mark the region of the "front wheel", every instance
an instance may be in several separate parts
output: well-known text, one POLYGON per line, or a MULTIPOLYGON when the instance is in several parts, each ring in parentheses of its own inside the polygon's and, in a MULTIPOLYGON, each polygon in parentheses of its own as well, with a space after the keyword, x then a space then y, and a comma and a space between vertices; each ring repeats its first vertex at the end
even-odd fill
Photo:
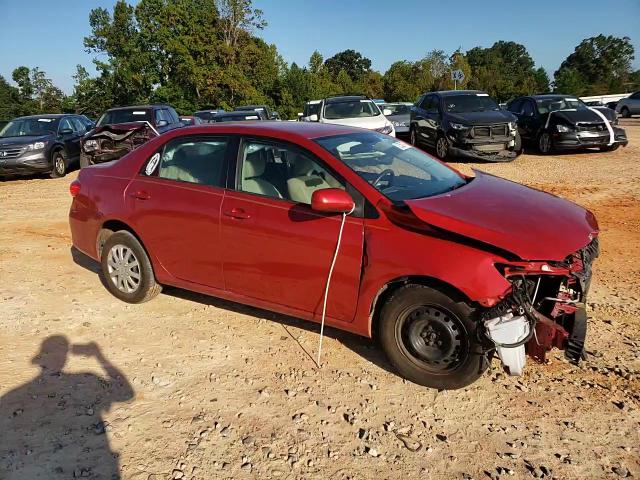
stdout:
POLYGON ((416 130, 413 126, 410 130, 410 144, 415 147, 418 147, 418 143, 416 130))
POLYGON ((114 233, 105 241, 101 254, 101 268, 105 284, 110 292, 119 299, 129 303, 140 303, 148 301, 159 294, 162 288, 156 281, 148 255, 136 237, 128 231, 122 230, 114 233))
POLYGON ((488 367, 489 362, 485 360, 484 349, 478 340, 477 323, 472 319, 474 310, 464 302, 454 300, 440 291, 421 285, 409 285, 399 288, 384 305, 381 312, 380 339, 383 348, 390 361, 404 378, 421 385, 439 389, 455 389, 467 386, 479 378, 488 367))
POLYGON ((551 136, 548 132, 544 132, 539 136, 538 143, 538 148, 540 152, 545 155, 552 153, 553 149, 553 145, 551 136))
POLYGON ((52 155, 52 169, 50 173, 50 178, 57 178, 64 177, 67 172, 67 165, 65 156, 63 150, 56 150, 52 155))
POLYGON ((628 107, 627 108, 626 106, 621 109, 621 112, 620 112, 623 118, 629 118, 631 117, 631 113, 628 107))
POLYGON ((449 155, 449 143, 447 139, 444 135, 440 134, 437 139, 436 144, 436 153, 437 157, 441 160, 446 160, 449 155))
POLYGON ((617 150, 620 146, 619 142, 615 144, 609 145, 608 146, 600 147, 600 150, 604 152, 609 152, 617 150))

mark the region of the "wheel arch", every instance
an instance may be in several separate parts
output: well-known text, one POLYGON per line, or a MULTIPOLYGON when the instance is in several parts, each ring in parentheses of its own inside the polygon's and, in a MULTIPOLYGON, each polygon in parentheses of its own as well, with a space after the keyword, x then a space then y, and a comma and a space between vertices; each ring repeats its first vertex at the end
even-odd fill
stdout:
POLYGON ((389 281, 382 286, 378 291, 373 300, 370 308, 369 321, 369 336, 375 340, 377 340, 380 318, 380 314, 383 306, 390 297, 400 288, 406 285, 421 285, 429 287, 439 291, 445 294, 457 302, 465 302, 469 304, 474 303, 462 291, 453 285, 438 278, 424 275, 406 275, 389 281))
POLYGON ((116 218, 112 218, 103 222, 98 231, 98 234, 96 240, 96 253, 99 259, 101 258, 102 248, 104 244, 111 234, 121 230, 128 231, 138 240, 149 257, 151 257, 147 248, 143 240, 140 236, 128 223, 116 218))

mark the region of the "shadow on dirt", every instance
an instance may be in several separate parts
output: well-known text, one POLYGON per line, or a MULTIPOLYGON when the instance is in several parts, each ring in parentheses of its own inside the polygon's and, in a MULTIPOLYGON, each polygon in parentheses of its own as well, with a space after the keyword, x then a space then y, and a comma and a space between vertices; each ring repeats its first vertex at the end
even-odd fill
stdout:
MULTIPOLYGON (((168 286, 163 288, 163 293, 171 296, 238 313, 266 319, 282 324, 288 334, 299 346, 314 364, 316 360, 316 354, 315 350, 311 352, 304 348, 289 331, 287 327, 295 327, 319 334, 320 326, 316 323, 258 308, 177 288, 168 286)), ((397 373, 388 361, 376 341, 347 332, 327 327, 324 333, 327 337, 335 339, 345 346, 358 354, 368 361, 375 364, 386 371, 396 375, 397 373)), ((98 275, 102 284, 105 285, 105 281, 101 273, 100 265, 92 259, 76 249, 72 247, 71 252, 74 263, 98 275)))
POLYGON ((95 343, 71 345, 65 336, 55 335, 45 339, 31 362, 41 368, 39 375, 5 394, 0 399, 0 479, 65 479, 83 477, 110 479, 120 479, 118 454, 111 450, 105 430, 107 426, 101 415, 109 410, 114 402, 124 402, 133 398, 134 392, 123 373, 107 360, 95 343), (89 372, 67 373, 63 371, 69 354, 94 358, 102 367, 107 376, 100 376, 89 372))

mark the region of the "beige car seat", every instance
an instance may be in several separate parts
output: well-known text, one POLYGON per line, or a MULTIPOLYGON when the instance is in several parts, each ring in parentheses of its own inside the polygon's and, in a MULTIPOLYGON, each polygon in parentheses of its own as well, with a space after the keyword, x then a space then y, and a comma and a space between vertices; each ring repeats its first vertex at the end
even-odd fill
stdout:
POLYGON ((296 154, 292 152, 288 152, 288 160, 292 167, 292 178, 287 180, 287 185, 290 199, 296 202, 307 204, 311 204, 311 198, 314 191, 325 188, 340 187, 330 176, 325 173, 325 177, 321 176, 318 171, 320 167, 306 157, 296 154), (337 185, 332 185, 325 179, 326 178, 337 185))
POLYGON ((243 191, 253 193, 264 195, 277 198, 283 198, 281 194, 273 184, 262 178, 259 177, 264 174, 266 167, 266 160, 264 156, 265 151, 262 149, 260 150, 246 154, 242 168, 242 178, 241 187, 243 191))

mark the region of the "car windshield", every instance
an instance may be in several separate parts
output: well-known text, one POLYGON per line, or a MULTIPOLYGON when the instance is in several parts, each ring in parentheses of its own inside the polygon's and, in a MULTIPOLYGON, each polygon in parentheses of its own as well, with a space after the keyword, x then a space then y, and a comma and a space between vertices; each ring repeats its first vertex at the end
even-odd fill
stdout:
POLYGON ((260 116, 256 114, 239 114, 235 115, 222 115, 214 117, 212 121, 217 122, 224 122, 243 121, 260 120, 260 116))
POLYGON ((314 140, 390 199, 394 201, 400 201, 437 195, 457 188, 466 184, 465 179, 454 171, 418 149, 391 137, 373 132, 364 132, 320 138, 314 140))
POLYGON ((580 110, 588 108, 582 101, 574 97, 552 97, 548 98, 536 99, 537 108, 540 114, 545 114, 551 111, 573 109, 580 110))
POLYGON ((326 103, 324 109, 324 118, 332 120, 333 119, 372 117, 382 115, 379 109, 372 101, 364 100, 356 100, 354 101, 348 101, 332 103, 326 103))
POLYGON ((383 104, 379 106, 382 110, 387 109, 391 111, 391 115, 406 115, 410 114, 411 106, 410 104, 383 104))
POLYGON ((38 136, 47 135, 56 131, 59 121, 55 118, 27 118, 23 119, 18 119, 8 122, 0 132, 0 137, 38 136))
POLYGON ((487 94, 481 93, 475 94, 453 95, 444 97, 444 103, 447 112, 456 113, 464 113, 473 112, 492 111, 500 109, 499 105, 487 94))
POLYGON ((147 109, 119 109, 117 110, 107 111, 99 120, 96 125, 98 127, 111 124, 118 124, 136 122, 145 121, 152 122, 151 110, 147 109))

